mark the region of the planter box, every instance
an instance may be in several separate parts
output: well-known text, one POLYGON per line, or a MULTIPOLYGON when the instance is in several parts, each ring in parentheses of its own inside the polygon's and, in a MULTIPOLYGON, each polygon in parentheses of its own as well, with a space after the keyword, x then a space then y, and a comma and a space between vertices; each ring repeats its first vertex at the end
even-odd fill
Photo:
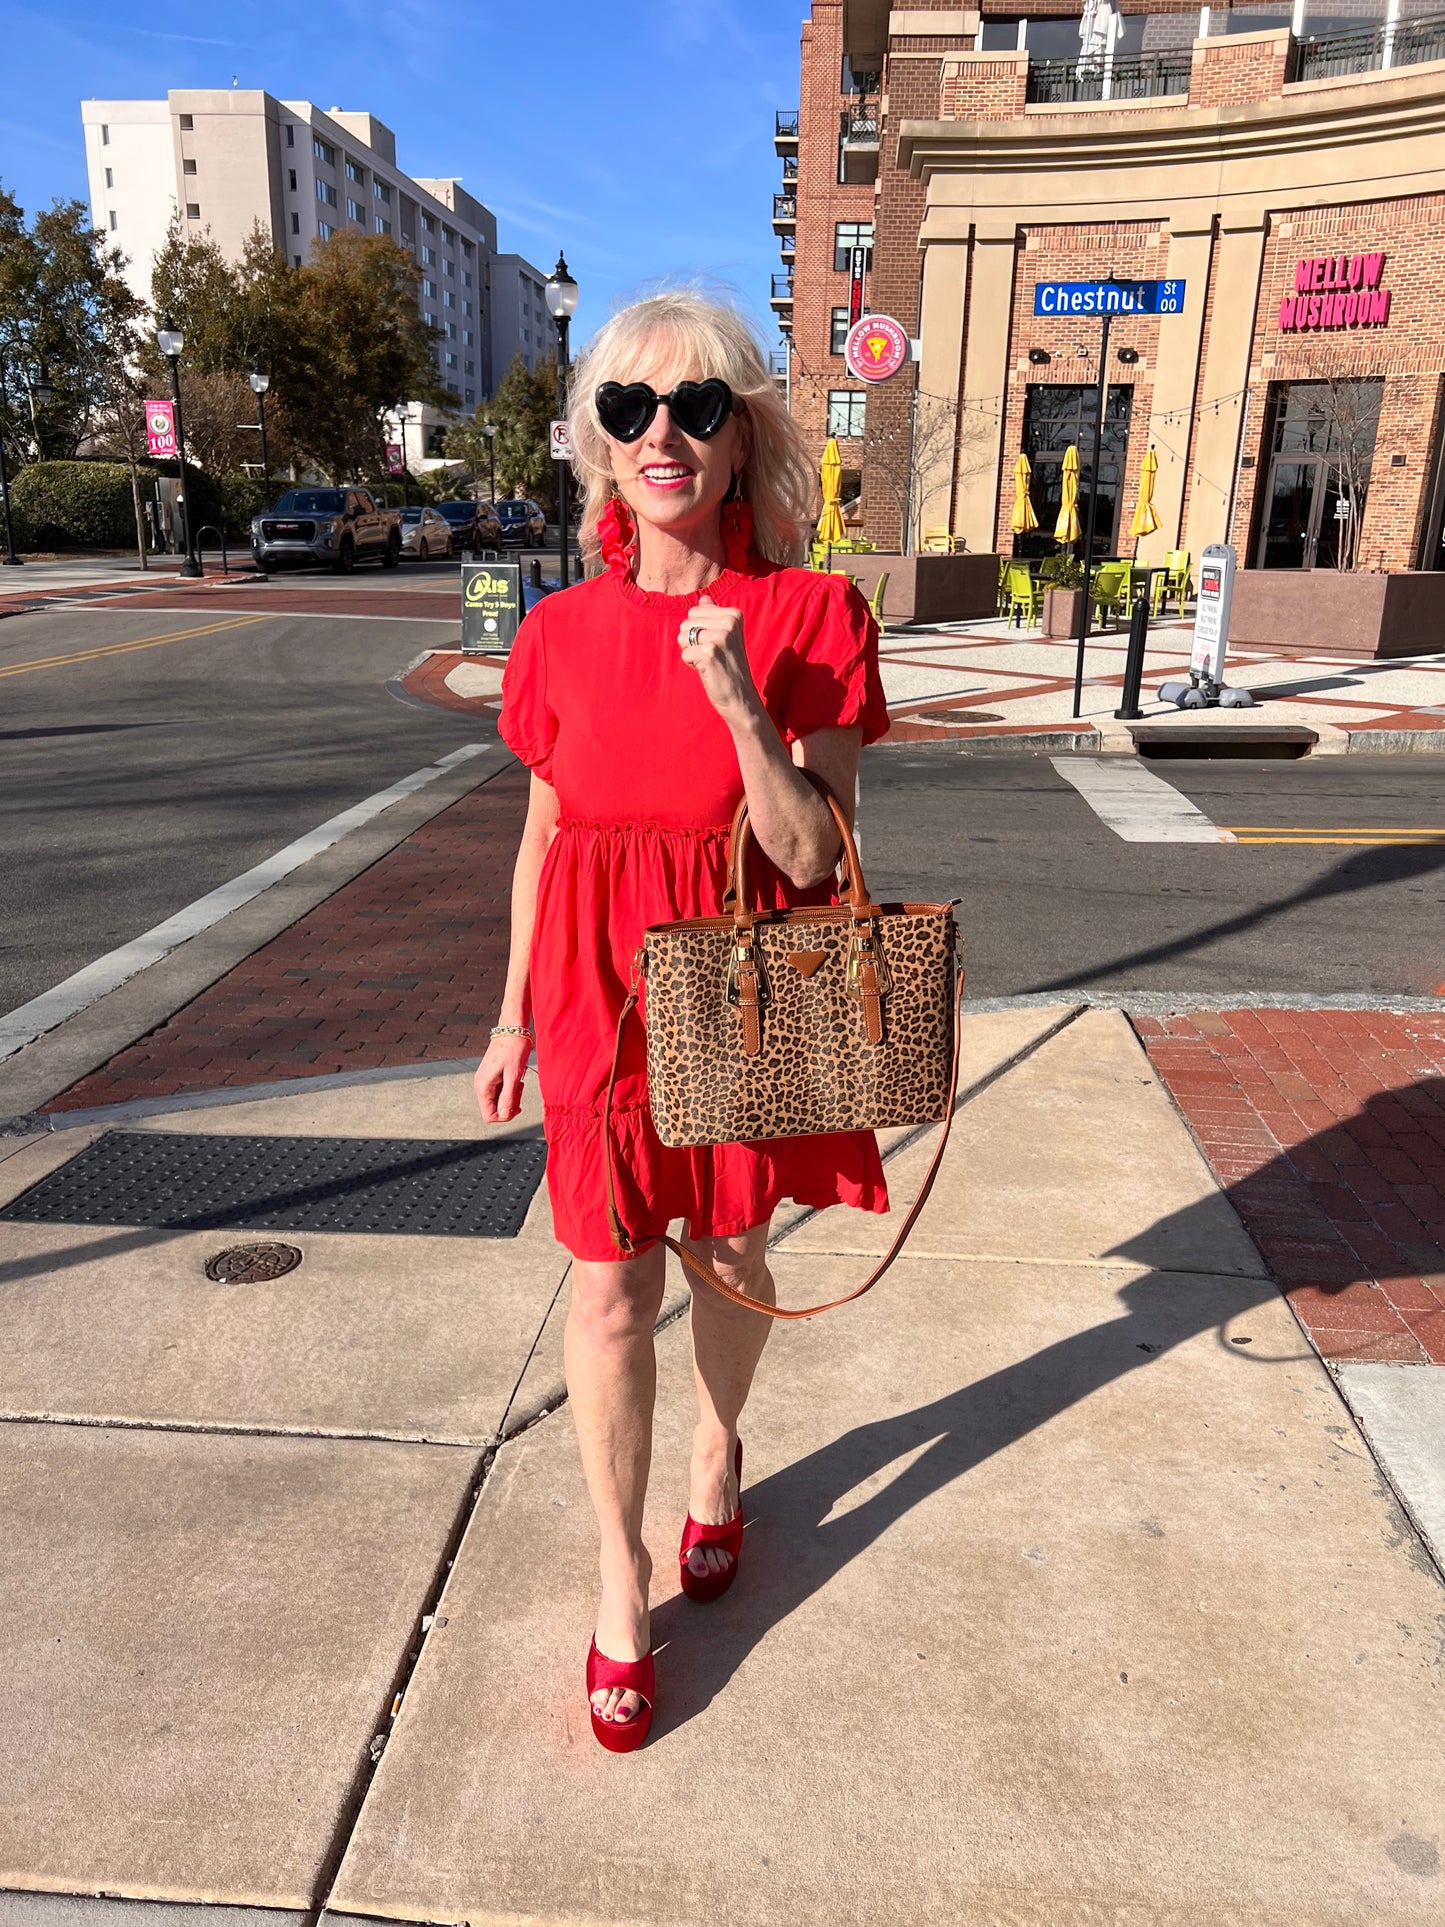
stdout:
POLYGON ((1243 570, 1236 574, 1230 622, 1229 643, 1267 648, 1290 657, 1377 660, 1445 652, 1445 573, 1348 573, 1324 570, 1243 570))
POLYGON ((885 595, 883 612, 885 620, 902 623, 981 619, 994 615, 997 609, 999 560, 996 554, 932 555, 902 556, 897 554, 835 552, 832 565, 855 576, 864 595, 870 597, 881 574, 888 572, 889 580, 885 595))
POLYGON ((1043 593, 1042 616, 1042 633, 1047 639, 1069 639, 1077 636, 1083 590, 1079 588, 1046 588, 1043 593))

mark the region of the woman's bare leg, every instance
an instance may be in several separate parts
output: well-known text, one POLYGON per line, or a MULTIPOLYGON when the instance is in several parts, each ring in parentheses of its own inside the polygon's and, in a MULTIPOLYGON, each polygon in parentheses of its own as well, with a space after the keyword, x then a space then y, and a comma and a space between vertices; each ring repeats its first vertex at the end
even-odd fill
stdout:
MULTIPOLYGON (((651 1561, 642 1539, 643 1515, 650 1465, 656 1381, 654 1329, 662 1301, 665 1248, 658 1246, 638 1258, 615 1263, 574 1260, 564 1349, 567 1386, 588 1489, 599 1526, 601 1594, 596 1623, 597 1646, 608 1657, 623 1661, 643 1658, 650 1648, 648 1601, 651 1561)), ((641 1707, 637 1696, 612 1687, 593 1694, 593 1703, 604 1718, 631 1719, 641 1707)))
MULTIPOLYGON (((773 1321, 734 1305, 703 1282, 692 1283, 691 1328, 699 1413, 692 1451, 689 1510, 698 1523, 721 1524, 736 1515, 739 1499, 733 1461, 738 1422, 773 1321)), ((773 1303, 776 1291, 765 1259, 769 1224, 763 1223, 735 1236, 697 1244, 698 1253, 725 1282, 763 1302, 773 1303)), ((698 1576, 726 1570, 731 1559, 721 1548, 699 1546, 689 1556, 689 1569, 698 1576)))

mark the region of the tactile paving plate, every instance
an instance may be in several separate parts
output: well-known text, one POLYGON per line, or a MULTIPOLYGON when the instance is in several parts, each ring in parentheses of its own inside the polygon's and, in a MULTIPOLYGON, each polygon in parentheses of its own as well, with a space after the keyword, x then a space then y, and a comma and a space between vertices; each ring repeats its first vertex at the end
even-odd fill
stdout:
POLYGON ((0 1220, 138 1226, 179 1230, 240 1229, 499 1237, 516 1237, 545 1167, 545 1146, 540 1140, 479 1141, 227 1136, 110 1132, 0 1210, 0 1220))

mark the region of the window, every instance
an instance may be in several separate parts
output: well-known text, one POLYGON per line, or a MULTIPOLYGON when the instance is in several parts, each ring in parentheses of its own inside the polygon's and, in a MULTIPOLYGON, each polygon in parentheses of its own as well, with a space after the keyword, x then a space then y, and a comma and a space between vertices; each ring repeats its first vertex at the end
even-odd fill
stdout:
POLYGON ((392 231, 392 223, 379 215, 375 217, 375 232, 380 235, 390 235, 392 231))
POLYGON ((374 198, 389 205, 392 198, 391 186, 373 177, 373 192, 374 198))
POLYGON ((116 210, 109 210, 109 227, 111 231, 116 231, 118 227, 118 220, 116 210))
POLYGON ((472 275, 470 271, 464 269, 462 276, 463 286, 470 289, 473 285, 472 280, 472 275))
POLYGON ((836 307, 831 310, 831 328, 830 351, 831 355, 841 355, 845 352, 846 338, 850 327, 848 307, 836 307))
POLYGON ((467 360, 464 365, 464 373, 470 376, 475 376, 475 365, 473 361, 467 360))
POLYGON ((865 426, 866 392, 861 390, 833 390, 828 393, 827 432, 829 436, 844 439, 858 439, 863 435, 865 426))
POLYGON ((290 230, 293 235, 300 235, 300 220, 298 212, 292 211, 290 217, 290 230))
POLYGON ((462 330, 462 342, 464 347, 470 347, 474 345, 474 338, 471 330, 462 330))
POLYGON ((436 328, 436 317, 434 312, 424 312, 423 317, 425 324, 430 328, 436 328))
POLYGON ((882 77, 877 71, 854 70, 846 53, 841 59, 840 92, 844 94, 872 95, 879 92, 882 77))
MULTIPOLYGON (((1023 50, 1024 45, 1024 32, 1027 22, 1020 18, 992 18, 982 21, 976 44, 977 49, 983 51, 1023 50)), ((1074 26, 1077 33, 1077 22, 1070 22, 1074 26)))
POLYGON ((179 126, 182 131, 193 131, 193 115, 186 113, 182 113, 179 117, 179 126))
POLYGON ((435 299, 437 292, 436 283, 429 279, 424 279, 422 285, 422 290, 424 297, 431 299, 435 299))
POLYGON ((368 225, 366 212, 362 205, 349 197, 346 204, 348 217, 353 221, 364 226, 368 225))
POLYGON ((470 260, 473 252, 473 243, 464 238, 461 241, 462 253, 466 259, 470 260))
POLYGON ((336 190, 331 184, 318 177, 315 183, 317 198, 329 206, 335 207, 339 204, 336 190))
POLYGON ((443 273, 447 276, 454 279, 456 275, 455 262, 449 258, 445 258, 443 262, 443 273))
POLYGON ((453 340, 457 339, 458 332, 456 324, 448 320, 445 325, 446 329, 447 338, 453 340))
POLYGON ((442 224, 442 237, 445 244, 449 246, 455 246, 458 238, 456 232, 444 223, 442 224))
POLYGON ((328 240, 333 237, 335 229, 325 221, 319 220, 317 225, 319 237, 323 240, 328 240))
POLYGON ((183 174, 189 176, 194 176, 197 172, 197 162, 193 159, 182 159, 183 174))
POLYGON ((455 296, 452 290, 448 289, 444 289, 442 293, 442 301, 444 306, 450 308, 455 306, 455 296))
POLYGON ((421 255, 423 265, 435 266, 436 262, 435 250, 429 246, 423 245, 421 255))
POLYGON ((300 254, 293 254, 293 266, 299 269, 302 265, 302 258, 300 254))
POLYGON ((423 211, 421 217, 421 223, 423 232, 430 233, 435 233, 435 223, 432 216, 423 211))
POLYGON ((458 360, 455 354, 448 352, 445 357, 445 364, 448 369, 455 369, 458 365, 458 360))
POLYGON ((186 206, 186 215, 188 220, 199 220, 201 214, 200 205, 196 203, 190 203, 188 202, 186 206))
POLYGON ((464 300, 462 305, 463 309, 463 313, 466 318, 472 318, 474 311, 473 303, 469 300, 464 300))
POLYGON ((861 247, 866 250, 865 266, 871 267, 874 231, 872 222, 840 222, 834 225, 834 272, 848 272, 850 268, 850 256, 854 248, 861 247))
POLYGON ((113 177, 113 170, 107 166, 104 171, 105 184, 108 189, 113 188, 114 184, 113 177))
POLYGON ((291 167, 288 171, 289 192, 297 192, 297 170, 291 167))
POLYGON ((313 152, 317 158, 322 160, 329 166, 334 166, 336 157, 334 148, 325 142, 318 136, 313 136, 313 152))
POLYGON ((355 183, 364 185, 366 176, 366 169, 347 155, 345 161, 345 174, 347 179, 355 183))
MULTIPOLYGON (((465 398, 468 405, 475 404, 475 389, 469 388, 465 392, 465 398)), ((468 371, 471 371, 472 364, 468 363, 468 371)))
MULTIPOLYGON (((1052 533, 1062 506, 1062 462, 1069 446, 1077 448, 1080 462, 1077 504, 1081 525, 1087 525, 1090 497, 1094 486, 1092 454, 1097 408, 1097 386, 1092 384, 1030 384, 1025 388, 1022 448, 1033 466, 1031 497, 1040 527, 1014 539, 1014 554, 1025 557, 1043 555, 1056 549, 1052 533)), ((1113 555, 1119 532, 1134 390, 1130 384, 1109 385, 1102 435, 1095 554, 1113 555)))
POLYGON ((286 124, 286 145, 290 148, 294 148, 295 142, 295 129, 293 124, 286 124))
POLYGON ((101 124, 100 131, 101 144, 107 147, 110 143, 110 129, 108 124, 101 124))

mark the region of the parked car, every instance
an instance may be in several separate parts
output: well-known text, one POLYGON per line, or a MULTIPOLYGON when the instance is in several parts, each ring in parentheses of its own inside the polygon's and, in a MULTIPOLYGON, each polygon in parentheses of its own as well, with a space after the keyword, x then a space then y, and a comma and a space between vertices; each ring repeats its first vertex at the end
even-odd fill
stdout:
POLYGON ((538 548, 544 545, 546 530, 545 516, 536 502, 529 499, 511 499, 498 502, 495 506, 501 530, 501 545, 509 547, 538 548))
POLYGON ((450 525, 455 546, 466 554, 485 547, 496 548, 500 546, 501 530, 491 505, 464 499, 436 504, 437 511, 450 525))
POLYGON ((401 541, 404 552, 423 561, 435 555, 451 556, 454 548, 451 524, 434 507, 412 506, 401 509, 401 541))
POLYGON ((358 488, 298 487, 284 491, 273 508, 252 519, 251 542, 254 563, 265 573, 290 565, 320 564, 348 574, 360 559, 377 559, 385 569, 399 566, 404 540, 398 511, 380 506, 368 490, 358 488))

